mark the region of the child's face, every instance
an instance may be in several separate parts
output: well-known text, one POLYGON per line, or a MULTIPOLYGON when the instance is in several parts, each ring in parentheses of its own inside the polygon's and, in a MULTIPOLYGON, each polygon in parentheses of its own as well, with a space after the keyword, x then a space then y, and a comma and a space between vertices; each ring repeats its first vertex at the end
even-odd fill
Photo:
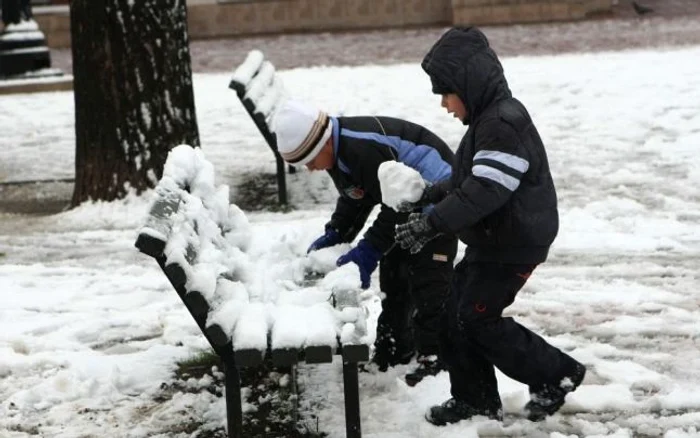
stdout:
POLYGON ((327 170, 331 169, 334 165, 334 156, 332 144, 332 135, 327 141, 323 148, 315 158, 306 164, 307 169, 314 171, 315 170, 327 170))
POLYGON ((466 120, 467 114, 467 110, 464 104, 457 94, 452 93, 448 94, 443 94, 441 101, 441 106, 445 108, 447 112, 451 114, 455 117, 462 121, 466 120))

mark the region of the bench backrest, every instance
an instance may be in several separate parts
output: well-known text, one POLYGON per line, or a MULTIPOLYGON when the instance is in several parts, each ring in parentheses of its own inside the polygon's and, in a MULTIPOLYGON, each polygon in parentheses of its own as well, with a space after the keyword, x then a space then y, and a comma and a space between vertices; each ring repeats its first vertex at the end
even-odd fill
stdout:
POLYGON ((233 89, 243 105, 274 154, 277 166, 278 196, 280 204, 287 204, 285 164, 278 151, 277 144, 271 121, 275 111, 281 101, 286 98, 286 93, 281 80, 276 73, 275 68, 271 62, 265 59, 263 53, 257 50, 252 50, 247 56, 243 63, 235 69, 228 87, 233 89))

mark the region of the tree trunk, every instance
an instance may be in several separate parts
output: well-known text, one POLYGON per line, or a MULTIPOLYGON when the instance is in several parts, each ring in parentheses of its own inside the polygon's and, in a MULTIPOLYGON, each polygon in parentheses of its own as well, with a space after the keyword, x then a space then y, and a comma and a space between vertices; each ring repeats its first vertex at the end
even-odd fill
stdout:
POLYGON ((168 151, 179 144, 200 145, 195 111, 187 28, 186 0, 73 0, 70 5, 75 106, 76 154, 76 179, 72 203, 73 207, 89 199, 109 201, 123 197, 132 189, 138 193, 155 185, 161 177, 168 151))

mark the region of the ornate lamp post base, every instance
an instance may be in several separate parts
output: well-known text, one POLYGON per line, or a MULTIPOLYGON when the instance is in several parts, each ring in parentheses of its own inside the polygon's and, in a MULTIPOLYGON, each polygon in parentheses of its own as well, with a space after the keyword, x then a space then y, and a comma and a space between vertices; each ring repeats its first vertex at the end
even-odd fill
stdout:
POLYGON ((28 19, 15 24, 8 24, 0 35, 0 77, 20 76, 28 73, 50 68, 50 53, 43 33, 33 19, 28 19))

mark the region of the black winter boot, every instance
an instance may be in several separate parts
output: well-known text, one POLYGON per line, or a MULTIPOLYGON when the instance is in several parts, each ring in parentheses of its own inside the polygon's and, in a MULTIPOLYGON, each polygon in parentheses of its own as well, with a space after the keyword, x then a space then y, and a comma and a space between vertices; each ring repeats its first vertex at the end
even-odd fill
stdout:
POLYGON ((455 423, 460 421, 469 419, 476 416, 484 416, 496 420, 501 421, 503 417, 502 410, 493 411, 486 409, 479 409, 457 399, 451 398, 440 405, 431 407, 426 413, 425 417, 427 421, 437 426, 443 426, 449 423, 455 423))
POLYGON ((428 376, 434 376, 446 369, 445 365, 438 359, 437 355, 421 355, 417 357, 418 366, 413 371, 405 375, 405 380, 408 385, 412 387, 414 386, 428 376))
POLYGON ((560 409, 565 402, 565 398, 568 393, 572 392, 580 385, 584 378, 587 369, 581 364, 577 364, 572 375, 563 379, 559 385, 544 385, 533 392, 531 388, 531 399, 525 406, 524 410, 529 420, 535 422, 544 420, 546 416, 552 415, 560 409))

